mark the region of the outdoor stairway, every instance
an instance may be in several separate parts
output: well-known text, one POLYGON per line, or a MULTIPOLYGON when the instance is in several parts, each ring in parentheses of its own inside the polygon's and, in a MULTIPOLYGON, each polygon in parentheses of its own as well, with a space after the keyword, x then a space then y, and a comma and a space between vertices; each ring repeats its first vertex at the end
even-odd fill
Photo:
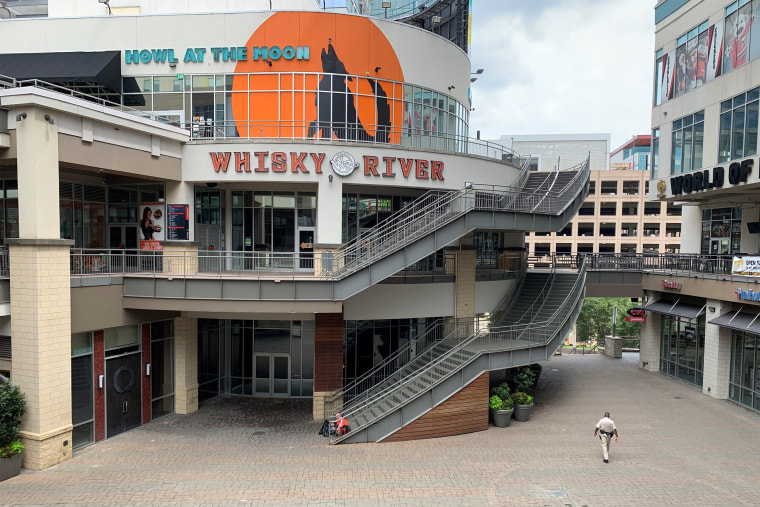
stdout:
POLYGON ((587 161, 567 171, 535 172, 522 172, 514 182, 523 186, 496 186, 468 184, 466 188, 453 192, 429 192, 359 237, 335 250, 330 267, 322 276, 337 281, 335 291, 336 299, 344 299, 392 275, 478 228, 487 228, 509 230, 561 230, 574 215, 584 200, 588 190, 589 165, 587 161))
POLYGON ((338 411, 349 420, 352 431, 332 443, 382 441, 443 403, 467 386, 485 372, 530 364, 550 358, 574 324, 584 300, 586 271, 584 266, 576 273, 528 272, 501 321, 510 325, 478 330, 472 333, 465 327, 460 326, 424 351, 416 358, 365 391, 345 401, 338 411), (520 322, 509 322, 513 318, 520 322))

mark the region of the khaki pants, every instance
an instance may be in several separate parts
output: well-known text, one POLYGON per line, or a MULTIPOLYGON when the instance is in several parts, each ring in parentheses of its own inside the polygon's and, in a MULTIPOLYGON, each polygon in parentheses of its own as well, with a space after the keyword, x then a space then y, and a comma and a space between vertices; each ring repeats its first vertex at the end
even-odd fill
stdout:
POLYGON ((603 456, 605 460, 609 460, 609 451, 610 443, 613 435, 608 435, 604 433, 600 433, 601 443, 603 451, 603 456))

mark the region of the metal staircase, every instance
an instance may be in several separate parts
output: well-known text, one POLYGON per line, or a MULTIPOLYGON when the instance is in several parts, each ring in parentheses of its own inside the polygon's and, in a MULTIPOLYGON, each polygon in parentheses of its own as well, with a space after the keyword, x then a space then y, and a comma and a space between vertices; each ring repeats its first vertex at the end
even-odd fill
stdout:
MULTIPOLYGON (((474 330, 474 321, 451 321, 446 333, 438 335, 418 357, 374 382, 363 376, 354 385, 369 385, 363 392, 342 390, 336 397, 343 405, 338 409, 351 423, 352 431, 332 443, 381 441, 442 403, 486 371, 525 365, 550 358, 574 324, 584 301, 586 270, 584 263, 576 273, 550 271, 527 273, 505 298, 508 308, 499 321, 512 324, 474 330)), ((379 369, 391 370, 387 364, 379 369)))
POLYGON ((587 195, 589 176, 589 159, 567 171, 547 172, 528 172, 525 167, 515 182, 518 186, 502 186, 469 184, 462 190, 450 192, 429 192, 376 226, 370 231, 335 250, 330 261, 323 264, 322 278, 335 280, 334 299, 345 299, 390 276, 478 228, 512 230, 559 231, 574 216, 587 195))

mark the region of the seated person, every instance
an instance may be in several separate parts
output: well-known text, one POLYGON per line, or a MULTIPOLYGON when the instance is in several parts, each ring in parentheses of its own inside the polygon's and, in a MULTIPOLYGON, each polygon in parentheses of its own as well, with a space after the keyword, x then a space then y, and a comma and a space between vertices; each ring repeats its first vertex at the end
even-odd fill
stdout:
POLYGON ((344 435, 350 431, 349 427, 348 422, 340 413, 336 413, 336 426, 335 435, 339 437, 344 435))

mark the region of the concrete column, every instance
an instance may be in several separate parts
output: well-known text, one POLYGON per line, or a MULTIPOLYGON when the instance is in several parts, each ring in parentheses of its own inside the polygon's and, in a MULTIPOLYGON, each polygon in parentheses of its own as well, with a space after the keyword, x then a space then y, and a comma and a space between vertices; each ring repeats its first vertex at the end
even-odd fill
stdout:
POLYGON ((649 371, 655 372, 659 371, 659 362, 661 343, 662 315, 654 312, 648 312, 646 317, 647 321, 641 324, 640 349, 639 367, 649 371))
POLYGON ((19 203, 19 237, 27 239, 60 239, 59 187, 58 140, 57 118, 53 112, 31 106, 18 108, 17 114, 27 116, 16 123, 19 203))
MULTIPOLYGON (((704 361, 703 370, 703 393, 717 399, 727 399, 729 394, 729 386, 731 362, 731 329, 707 323, 705 329, 704 361)), ((731 303, 715 300, 707 300, 707 320, 714 318, 731 309, 731 303)))
POLYGON ((342 178, 336 175, 328 175, 332 177, 333 181, 329 181, 329 177, 322 177, 318 184, 317 201, 318 205, 317 216, 316 243, 321 246, 330 245, 340 245, 342 242, 342 229, 340 225, 342 222, 342 178))
POLYGON ((198 410, 198 330, 197 319, 189 317, 184 311, 174 322, 175 373, 175 412, 179 414, 188 414, 198 410))
POLYGON ((455 318, 474 318, 476 314, 475 309, 476 260, 475 255, 475 250, 470 249, 466 250, 454 250, 456 261, 455 318))
POLYGON ((163 249, 162 262, 162 272, 169 275, 185 276, 197 274, 199 270, 198 243, 187 241, 162 241, 161 244, 163 249))
MULTIPOLYGON (((70 459, 72 455, 71 362, 70 246, 73 242, 66 240, 15 239, 8 240, 11 272, 11 323, 13 370, 13 380, 26 395, 27 412, 23 419, 20 433, 25 449, 23 455, 24 467, 36 470, 41 470, 70 459)), ((27 195, 20 195, 20 203, 27 195)), ((19 174, 25 171, 19 165, 19 174)))
POLYGON ((323 419, 325 399, 333 393, 343 387, 343 359, 344 325, 342 313, 334 313, 330 314, 315 314, 314 374, 313 417, 316 421, 323 419))

